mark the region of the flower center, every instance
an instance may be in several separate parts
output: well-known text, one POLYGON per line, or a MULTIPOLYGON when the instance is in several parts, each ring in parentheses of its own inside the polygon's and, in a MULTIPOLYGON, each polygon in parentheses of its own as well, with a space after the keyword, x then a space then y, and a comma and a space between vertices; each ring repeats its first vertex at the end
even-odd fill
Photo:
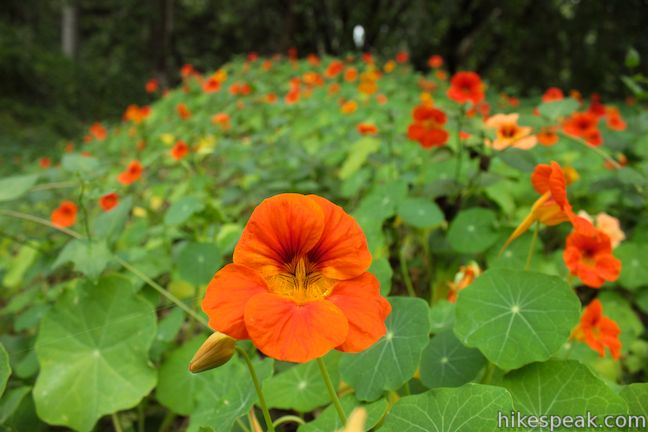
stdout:
POLYGON ((285 271, 270 277, 267 281, 271 291, 279 295, 289 298, 299 304, 322 299, 328 296, 332 290, 334 281, 326 277, 318 270, 316 265, 309 260, 307 256, 294 257, 289 263, 284 264, 285 271))
POLYGON ((515 125, 505 125, 501 127, 500 132, 503 137, 508 138, 512 138, 516 135, 517 131, 517 126, 515 125))

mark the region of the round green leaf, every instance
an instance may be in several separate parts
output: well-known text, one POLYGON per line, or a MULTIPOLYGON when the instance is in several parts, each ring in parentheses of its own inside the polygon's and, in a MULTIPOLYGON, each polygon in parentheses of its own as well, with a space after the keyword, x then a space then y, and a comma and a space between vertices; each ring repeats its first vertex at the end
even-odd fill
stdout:
POLYGON ((112 255, 105 242, 100 240, 74 239, 67 244, 60 253, 52 268, 57 268, 63 264, 69 262, 73 263, 74 269, 91 278, 96 278, 101 274, 111 259, 112 255))
POLYGON ((619 284, 628 289, 634 290, 642 286, 648 286, 648 268, 642 264, 642 259, 648 255, 648 245, 644 244, 628 243, 624 243, 615 250, 616 257, 621 260, 622 264, 621 274, 618 280, 619 284))
MULTIPOLYGON (((312 361, 294 366, 274 376, 266 381, 263 388, 269 407, 288 409, 293 409, 300 412, 307 412, 331 402, 317 362, 312 361)), ((337 366, 339 356, 339 352, 332 352, 324 358, 335 387, 339 381, 339 374, 337 366)))
POLYGON ((177 225, 181 224, 191 217, 195 213, 200 211, 204 208, 204 204, 198 197, 188 196, 180 199, 171 205, 164 216, 164 223, 170 225, 177 225))
POLYGON ((30 189, 32 188, 38 179, 38 175, 21 175, 19 176, 13 176, 0 179, 0 202, 12 200, 18 198, 26 193, 30 189))
POLYGON ((467 348, 459 341, 451 330, 447 330, 432 338, 427 346, 423 351, 421 358, 420 372, 421 380, 427 388, 444 387, 456 387, 467 383, 474 379, 485 364, 485 358, 477 349, 467 348))
POLYGON ((503 384, 511 393, 515 409, 527 415, 559 415, 582 416, 589 412, 593 415, 604 415, 625 414, 627 410, 627 404, 614 391, 598 378, 585 365, 573 360, 564 361, 556 360, 551 360, 546 362, 530 364, 521 369, 511 372, 504 377, 503 384))
POLYGON ((547 117, 552 120, 556 120, 560 118, 568 115, 577 110, 579 106, 579 102, 574 99, 570 98, 566 98, 562 100, 543 103, 538 107, 538 110, 542 116, 547 117))
POLYGON ((648 383, 635 383, 623 387, 619 395, 624 399, 628 406, 628 413, 632 415, 641 415, 648 418, 648 383))
POLYGON ((398 215, 408 224, 418 228, 429 228, 441 224, 444 220, 444 216, 437 204, 429 200, 418 198, 405 198, 400 204, 398 208, 398 215))
POLYGON ((468 287, 460 292, 456 306, 455 332, 465 345, 478 348, 492 363, 503 369, 514 369, 535 361, 544 361, 560 349, 561 345, 567 341, 574 326, 578 323, 580 315, 580 301, 571 289, 562 279, 540 273, 505 269, 493 269, 485 272, 468 287))
POLYGON ((458 252, 469 254, 482 252, 492 245, 498 239, 498 233, 495 228, 496 214, 491 210, 480 208, 473 208, 460 212, 451 224, 448 233, 448 240, 452 248, 458 252))
POLYGON ((102 415, 134 407, 154 387, 156 380, 155 371, 148 362, 148 352, 156 333, 156 317, 153 305, 133 294, 127 280, 122 277, 113 276, 100 279, 97 285, 87 284, 77 297, 71 294, 61 298, 42 320, 35 347, 41 368, 34 390, 34 399, 39 417, 51 424, 67 426, 82 431, 90 431, 102 415))
POLYGON ((179 274, 183 279, 195 285, 199 285, 208 283, 222 264, 222 260, 219 249, 214 245, 206 243, 187 243, 178 255, 177 266, 179 274))
POLYGON ((442 332, 447 329, 451 329, 454 325, 455 313, 455 304, 450 302, 447 300, 439 300, 430 307, 430 313, 431 333, 437 334, 442 332))
POLYGON ((504 389, 499 387, 475 384, 468 384, 462 387, 433 389, 419 395, 403 397, 396 403, 387 417, 384 426, 379 430, 387 432, 416 432, 423 431, 446 432, 493 432, 499 430, 497 420, 499 412, 507 413, 512 410, 512 403, 510 394, 504 389))
POLYGON ((343 379, 355 388, 357 397, 361 400, 376 400, 384 390, 395 390, 399 388, 414 375, 419 362, 421 352, 429 340, 430 325, 428 315, 428 305, 424 300, 416 298, 396 297, 391 297, 392 311, 386 321, 387 332, 385 336, 364 352, 344 355, 339 366, 343 379))
MULTIPOLYGON (((367 413, 367 419, 364 426, 366 432, 376 425, 385 413, 388 407, 387 401, 383 399, 370 403, 366 404, 361 403, 354 398, 353 395, 347 395, 341 399, 341 405, 347 417, 350 415, 354 408, 359 407, 366 409, 367 413)), ((335 407, 331 404, 313 421, 303 425, 299 425, 298 432, 328 432, 340 430, 345 425, 342 425, 335 407)))
POLYGON ((6 387, 7 382, 11 373, 11 369, 9 361, 9 356, 7 352, 2 343, 0 343, 0 396, 2 396, 6 387))

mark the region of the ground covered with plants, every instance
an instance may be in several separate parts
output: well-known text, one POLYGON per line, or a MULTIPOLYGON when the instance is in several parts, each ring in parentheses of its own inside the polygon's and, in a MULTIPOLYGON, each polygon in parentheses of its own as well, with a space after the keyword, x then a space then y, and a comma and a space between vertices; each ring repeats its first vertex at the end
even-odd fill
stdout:
MULTIPOLYGON (((33 431, 52 429, 146 431, 496 431, 499 415, 556 416, 648 416, 648 344, 644 332, 648 311, 648 212, 648 110, 632 98, 619 102, 550 85, 541 97, 520 99, 490 86, 469 70, 448 76, 440 56, 431 56, 426 74, 413 71, 404 52, 391 59, 298 57, 293 53, 264 59, 253 54, 210 72, 183 66, 181 86, 166 89, 153 79, 145 84, 153 102, 147 106, 128 105, 119 124, 92 123, 85 137, 62 145, 57 157, 3 158, 0 185, 0 430, 33 431)), ((596 430, 639 430, 625 417, 615 417, 619 422, 596 430)))

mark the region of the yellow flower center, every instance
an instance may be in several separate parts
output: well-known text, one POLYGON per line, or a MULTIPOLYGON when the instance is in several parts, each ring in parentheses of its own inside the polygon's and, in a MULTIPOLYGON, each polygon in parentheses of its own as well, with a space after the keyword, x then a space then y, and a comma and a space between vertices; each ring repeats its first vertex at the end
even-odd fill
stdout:
POLYGON ((292 258, 291 262, 285 264, 285 271, 272 276, 267 281, 271 291, 279 295, 289 298, 299 304, 322 299, 328 296, 331 292, 335 282, 325 276, 318 270, 316 265, 309 260, 306 256, 292 258))

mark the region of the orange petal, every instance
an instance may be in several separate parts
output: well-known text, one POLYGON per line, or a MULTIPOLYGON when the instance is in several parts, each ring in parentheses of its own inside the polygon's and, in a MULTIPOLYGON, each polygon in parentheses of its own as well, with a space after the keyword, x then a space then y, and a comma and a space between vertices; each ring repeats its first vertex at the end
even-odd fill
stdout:
POLYGON ((245 308, 245 321, 250 337, 255 345, 265 354, 278 360, 302 363, 321 357, 345 341, 349 330, 349 325, 347 319, 340 309, 332 303, 325 300, 306 303, 299 305, 275 294, 268 293, 257 295, 249 300, 245 308))
POLYGON ((354 278, 364 273, 369 268, 372 259, 367 244, 366 237, 357 222, 340 207, 321 197, 314 195, 308 195, 310 199, 319 205, 324 214, 324 228, 320 240, 309 253, 309 260, 317 265, 318 269, 326 276, 333 279, 342 280, 354 278))
POLYGON ((604 279, 608 281, 615 281, 619 277, 621 270, 621 262, 611 254, 598 254, 595 259, 595 266, 597 270, 598 275, 604 279))
POLYGON ((359 352, 368 348, 372 345, 386 333, 385 320, 391 311, 391 305, 385 298, 380 295, 379 282, 371 273, 367 272, 356 278, 338 283, 327 300, 336 305, 347 317, 349 324, 349 331, 346 341, 337 348, 342 351, 353 352, 359 352))
POLYGON ((255 209, 250 218, 235 249, 233 261, 238 264, 253 268, 266 277, 279 273, 284 269, 284 265, 291 262, 294 257, 306 254, 320 240, 324 226, 324 215, 322 209, 311 199, 301 194, 280 194, 265 200, 255 209))
POLYGON ((543 164, 538 164, 535 168, 532 174, 531 179, 532 184, 535 190, 540 194, 544 194, 550 190, 549 183, 549 179, 552 173, 552 169, 549 165, 543 164))
POLYGON ((209 317, 209 327, 236 339, 249 339, 244 320, 244 310, 247 302, 256 295, 267 292, 266 282, 252 269, 236 264, 229 264, 217 272, 209 284, 201 306, 203 310, 209 317))

